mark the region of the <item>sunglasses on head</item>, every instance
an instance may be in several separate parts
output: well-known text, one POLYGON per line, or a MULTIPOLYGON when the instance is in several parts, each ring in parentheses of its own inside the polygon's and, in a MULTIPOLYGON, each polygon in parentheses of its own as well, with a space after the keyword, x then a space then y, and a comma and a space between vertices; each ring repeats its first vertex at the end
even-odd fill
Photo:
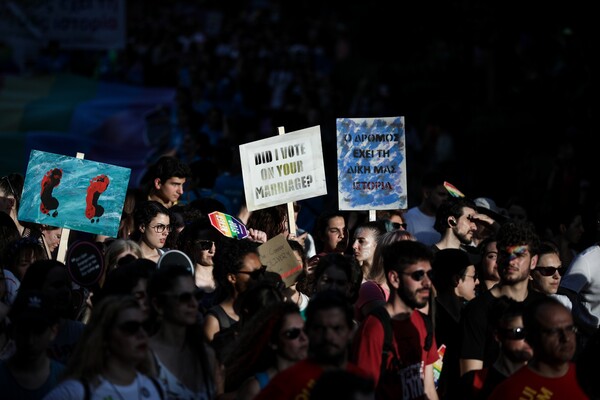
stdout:
POLYGON ((141 329, 143 329, 143 323, 139 321, 130 320, 132 321, 127 321, 122 323, 118 325, 118 329, 124 333, 128 335, 133 335, 137 334, 140 330, 141 329))
POLYGON ((509 328, 499 329, 499 333, 505 338, 511 340, 520 340, 525 339, 525 328, 521 327, 516 327, 518 328, 509 328))
POLYGON ((423 280, 426 274, 431 281, 433 278, 434 274, 433 270, 427 270, 429 271, 422 270, 418 270, 411 273, 406 272, 402 272, 402 274, 410 276, 412 280, 419 282, 423 280))
POLYGON ((294 340, 298 338, 304 330, 300 328, 292 328, 282 332, 282 334, 286 340, 294 340))
POLYGON ((236 272, 239 274, 243 274, 248 275, 251 279, 255 280, 259 280, 264 274, 265 272, 267 267, 263 265, 260 269, 255 270, 251 271, 240 271, 236 272))
POLYGON ((558 270, 558 272, 561 277, 564 273, 564 269, 560 266, 556 267, 550 266, 535 266, 537 267, 533 270, 536 271, 541 275, 546 277, 553 276, 558 270))
POLYGON ((197 240, 196 243, 200 249, 200 250, 205 251, 212 249, 213 245, 214 245, 214 241, 208 240, 197 240))

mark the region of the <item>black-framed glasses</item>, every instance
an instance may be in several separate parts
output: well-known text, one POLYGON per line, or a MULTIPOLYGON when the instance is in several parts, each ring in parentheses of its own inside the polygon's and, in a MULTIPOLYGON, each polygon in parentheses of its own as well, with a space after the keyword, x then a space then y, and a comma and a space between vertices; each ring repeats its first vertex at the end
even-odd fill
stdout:
POLYGON ((434 277, 434 273, 431 269, 427 271, 423 270, 418 270, 410 273, 406 272, 402 272, 402 274, 410 276, 412 280, 419 282, 423 280, 426 274, 431 281, 434 277))
POLYGON ((535 266, 537 267, 533 270, 536 271, 541 275, 546 277, 553 276, 557 271, 561 277, 565 272, 562 266, 556 266, 558 267, 550 266, 535 266))
POLYGON ((213 245, 214 245, 214 241, 208 240, 198 240, 194 243, 197 244, 200 250, 202 251, 206 251, 212 249, 213 245))
POLYGON ((391 225, 393 228, 393 229, 397 230, 402 228, 404 230, 408 229, 407 228, 407 223, 402 223, 392 222, 391 225))
POLYGON ((519 327, 515 328, 508 328, 500 329, 498 330, 501 336, 507 339, 512 340, 520 340, 525 339, 526 333, 525 328, 523 327, 519 327))
POLYGON ((157 233, 163 233, 166 229, 169 233, 173 230, 172 225, 159 224, 152 226, 149 226, 149 228, 151 228, 157 233))
POLYGON ((578 330, 576 326, 572 325, 569 325, 565 327, 542 328, 540 328, 540 332, 547 335, 552 336, 558 336, 559 334, 562 336, 568 336, 568 334, 576 334, 578 330))
POLYGON ((196 299, 196 293, 194 292, 183 292, 181 293, 166 293, 165 295, 172 298, 176 299, 179 303, 189 303, 192 299, 196 299))
POLYGON ((291 328, 282 332, 283 337, 288 340, 294 340, 298 338, 304 330, 301 328, 291 328))
POLYGON ((143 330, 143 323, 139 321, 130 320, 132 321, 127 321, 122 323, 117 326, 119 330, 128 335, 134 335, 138 333, 142 328, 143 330))
POLYGON ((251 279, 255 280, 259 280, 264 274, 266 270, 267 266, 262 265, 261 268, 251 271, 237 271, 238 274, 244 274, 248 275, 251 279))

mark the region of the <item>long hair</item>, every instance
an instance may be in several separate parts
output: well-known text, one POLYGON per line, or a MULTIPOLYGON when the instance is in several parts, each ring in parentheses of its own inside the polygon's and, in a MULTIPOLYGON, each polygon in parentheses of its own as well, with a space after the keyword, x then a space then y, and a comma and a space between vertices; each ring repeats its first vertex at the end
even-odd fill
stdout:
POLYGON ((122 253, 129 252, 133 252, 138 259, 143 257, 142 251, 138 243, 133 240, 129 239, 123 239, 119 238, 111 241, 108 245, 106 249, 104 254, 104 258, 105 266, 107 273, 111 270, 117 267, 117 259, 122 253))
MULTIPOLYGON (((139 309, 139 305, 136 299, 132 296, 120 296, 114 295, 103 298, 93 309, 90 320, 86 325, 79 341, 70 357, 63 374, 63 379, 83 379, 93 383, 98 383, 98 377, 105 371, 107 366, 109 355, 106 345, 111 331, 120 313, 125 310, 132 308, 139 309)), ((138 366, 138 370, 143 373, 148 374, 150 371, 149 358, 148 361, 142 363, 138 366)))
POLYGON ((234 390, 242 385, 244 380, 256 373, 267 369, 275 365, 277 352, 273 345, 277 345, 277 338, 286 316, 300 312, 298 307, 295 303, 287 302, 277 302, 269 305, 261 310, 252 318, 247 323, 241 333, 234 347, 224 360, 225 368, 225 391, 234 390))
POLYGON ((258 210, 252 212, 249 217, 246 225, 250 228, 257 229, 265 232, 268 239, 272 238, 283 232, 286 229, 285 224, 287 220, 287 209, 285 205, 280 205, 258 210))
POLYGON ((374 253, 373 264, 366 279, 374 281, 378 283, 382 283, 386 280, 383 266, 382 251, 385 247, 392 243, 405 240, 416 241, 416 238, 410 232, 403 230, 396 230, 385 233, 377 238, 377 246, 374 253))

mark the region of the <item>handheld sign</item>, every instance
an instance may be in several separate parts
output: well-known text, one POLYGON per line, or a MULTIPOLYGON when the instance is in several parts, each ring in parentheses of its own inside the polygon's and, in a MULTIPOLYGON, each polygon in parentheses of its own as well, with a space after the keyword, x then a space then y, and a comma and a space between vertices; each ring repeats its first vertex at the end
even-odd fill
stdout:
POLYGON ((66 256, 66 263, 67 269, 73 281, 77 284, 83 287, 90 287, 100 280, 104 273, 104 259, 101 251, 94 243, 83 241, 79 241, 69 247, 66 256))
POLYGON ((319 126, 313 127, 276 136, 241 145, 239 147, 246 203, 249 211, 257 210, 282 204, 327 194, 320 130, 319 126))
POLYGON ((18 216, 18 220, 59 227, 112 237, 117 235, 131 170, 130 169, 68 156, 32 150, 27 168, 18 216))
POLYGON ((338 160, 338 186, 339 194, 338 201, 340 210, 376 210, 403 209, 407 208, 407 198, 404 117, 391 117, 389 118, 344 118, 336 120, 338 160))
POLYGON ((246 226, 236 218, 230 215, 220 212, 216 211, 208 214, 211 225, 215 228, 222 234, 227 237, 241 239, 243 239, 249 236, 246 226))
POLYGON ((287 287, 291 286, 295 283, 298 276, 302 271, 302 265, 298 263, 292 249, 283 235, 277 235, 258 247, 261 263, 267 266, 267 271, 278 273, 287 287))

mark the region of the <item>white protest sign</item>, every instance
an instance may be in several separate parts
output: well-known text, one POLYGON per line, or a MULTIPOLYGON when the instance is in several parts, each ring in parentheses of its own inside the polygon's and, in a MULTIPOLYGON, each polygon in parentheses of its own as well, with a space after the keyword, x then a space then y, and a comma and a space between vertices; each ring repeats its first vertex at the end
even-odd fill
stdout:
POLYGON ((291 202, 327 194, 320 130, 320 126, 316 126, 245 144, 239 146, 246 202, 248 210, 252 211, 291 202))

